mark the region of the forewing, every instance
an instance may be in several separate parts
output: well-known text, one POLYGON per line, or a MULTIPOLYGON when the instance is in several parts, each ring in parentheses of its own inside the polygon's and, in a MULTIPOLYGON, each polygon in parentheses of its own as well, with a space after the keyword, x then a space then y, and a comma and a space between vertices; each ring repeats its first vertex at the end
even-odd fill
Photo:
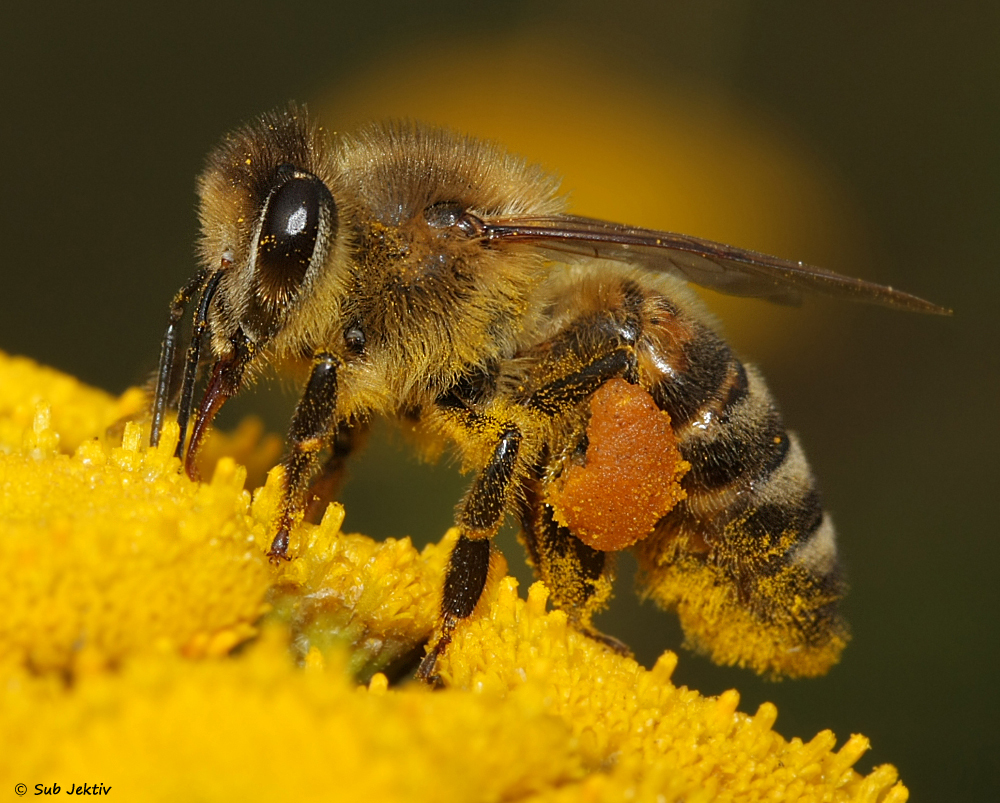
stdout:
POLYGON ((558 259, 571 255, 602 258, 625 262, 651 270, 669 273, 704 287, 732 295, 762 298, 783 304, 799 304, 803 291, 923 313, 950 314, 949 310, 899 290, 843 275, 817 267, 686 235, 627 226, 584 217, 560 215, 543 217, 494 218, 484 222, 483 237, 492 242, 518 242, 530 244, 558 259))

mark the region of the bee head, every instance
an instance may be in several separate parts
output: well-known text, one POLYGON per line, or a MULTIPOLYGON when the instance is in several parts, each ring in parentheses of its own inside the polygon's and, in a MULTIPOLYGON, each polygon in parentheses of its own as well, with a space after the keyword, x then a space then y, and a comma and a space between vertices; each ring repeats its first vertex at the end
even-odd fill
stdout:
POLYGON ((229 339, 238 329, 257 346, 267 344, 281 330, 302 295, 306 293, 328 261, 337 241, 339 225, 338 207, 328 186, 333 174, 328 145, 300 108, 293 106, 271 113, 229 135, 211 154, 199 184, 202 237, 200 247, 202 261, 207 271, 225 270, 214 304, 212 326, 214 338, 229 339))

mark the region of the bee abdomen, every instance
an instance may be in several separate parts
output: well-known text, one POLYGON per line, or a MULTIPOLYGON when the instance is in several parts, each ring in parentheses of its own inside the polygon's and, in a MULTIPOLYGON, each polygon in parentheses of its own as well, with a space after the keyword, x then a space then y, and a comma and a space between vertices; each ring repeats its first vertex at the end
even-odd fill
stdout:
POLYGON ((832 523, 824 510, 816 484, 798 440, 787 432, 774 400, 757 371, 742 365, 718 336, 698 322, 681 326, 672 321, 668 348, 643 360, 654 400, 671 416, 681 454, 692 466, 681 485, 688 495, 661 522, 653 536, 635 548, 649 594, 666 607, 677 609, 689 643, 711 654, 715 662, 747 665, 760 672, 778 675, 815 675, 826 671, 846 644, 847 630, 836 609, 843 592, 832 523), (678 343, 677 332, 687 336, 678 343))
MULTIPOLYGON (((793 552, 812 538, 824 521, 823 505, 812 473, 798 440, 786 431, 780 413, 758 373, 735 362, 732 374, 735 385, 746 383, 746 390, 735 402, 727 401, 712 410, 703 410, 697 424, 677 431, 681 454, 692 466, 683 483, 687 496, 676 516, 696 519, 699 534, 711 546, 719 545, 737 525, 748 544, 755 544, 754 562, 758 571, 776 570, 788 562, 793 552)), ((833 538, 824 541, 828 555, 819 555, 815 545, 810 568, 823 575, 823 567, 832 567, 837 563, 833 538)), ((722 392, 719 398, 732 399, 732 394, 722 392)))
POLYGON ((721 537, 721 532, 734 521, 743 520, 745 532, 763 545, 780 534, 794 535, 796 542, 807 540, 821 525, 823 510, 811 471, 796 440, 786 431, 783 419, 759 372, 742 364, 719 336, 703 324, 676 318, 661 324, 660 330, 671 335, 663 354, 647 353, 639 357, 652 381, 650 391, 658 406, 669 414, 683 458, 692 466, 682 483, 688 498, 670 515, 685 529, 695 529, 708 543, 721 537))
POLYGON ((713 400, 704 403, 687 425, 678 429, 679 444, 683 455, 692 465, 687 481, 692 488, 705 491, 723 490, 739 482, 761 483, 783 464, 788 455, 790 442, 781 417, 756 374, 749 376, 745 368, 734 360, 731 364, 729 374, 720 390, 718 404, 713 400))
POLYGON ((668 336, 665 343, 651 343, 646 355, 639 357, 647 357, 654 380, 650 391, 658 406, 669 414, 676 430, 682 428, 721 404, 720 391, 733 392, 733 403, 738 403, 742 393, 738 382, 727 385, 735 359, 726 343, 707 327, 677 318, 663 322, 659 328, 668 336))

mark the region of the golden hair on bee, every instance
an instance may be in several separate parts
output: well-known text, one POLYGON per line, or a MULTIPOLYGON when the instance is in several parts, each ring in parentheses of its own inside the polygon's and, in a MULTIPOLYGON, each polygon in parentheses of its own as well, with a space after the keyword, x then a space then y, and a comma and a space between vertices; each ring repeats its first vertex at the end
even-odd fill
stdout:
POLYGON ((737 359, 682 283, 691 282, 726 292, 790 303, 808 291, 920 312, 948 312, 915 296, 810 266, 688 236, 567 215, 555 177, 489 143, 413 123, 378 124, 335 139, 309 121, 304 109, 291 105, 236 130, 213 151, 199 183, 201 217, 200 270, 174 297, 162 346, 153 404, 151 443, 158 443, 166 414, 175 407, 181 433, 176 449, 190 473, 205 432, 223 404, 269 366, 303 376, 303 390, 289 429, 281 508, 270 553, 273 561, 293 559, 296 527, 316 499, 334 492, 352 448, 375 415, 404 420, 430 442, 454 447, 473 479, 455 517, 461 533, 448 561, 439 620, 417 675, 431 682, 456 627, 475 613, 496 556, 491 540, 508 514, 517 518, 530 563, 575 627, 617 650, 626 647, 594 630, 590 619, 610 598, 615 551, 634 549, 643 572, 645 593, 678 612, 689 643, 717 660, 774 675, 819 675, 837 660, 848 635, 836 606, 843 593, 833 532, 798 440, 789 434, 760 374, 737 359), (196 299, 190 343, 179 351, 184 310, 196 299))

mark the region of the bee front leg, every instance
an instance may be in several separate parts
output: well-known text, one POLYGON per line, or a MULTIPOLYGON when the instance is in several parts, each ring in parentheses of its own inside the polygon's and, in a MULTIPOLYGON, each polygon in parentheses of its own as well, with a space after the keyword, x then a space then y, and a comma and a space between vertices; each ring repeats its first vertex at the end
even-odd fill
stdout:
POLYGON ((500 426, 496 443, 487 464, 477 476, 464 502, 459 519, 461 534, 451 553, 445 578, 439 623, 434 641, 417 670, 417 677, 432 684, 437 684, 436 663, 449 644, 456 626, 471 615, 479 602, 487 583, 491 556, 491 540, 502 524, 508 497, 517 469, 522 435, 520 428, 511 422, 500 426))
POLYGON ((284 489, 278 531, 274 538, 268 555, 273 563, 283 559, 288 561, 289 534, 303 505, 303 498, 310 478, 315 468, 319 451, 323 448, 336 424, 337 392, 337 372, 343 365, 343 361, 335 355, 325 352, 314 355, 312 371, 302 397, 296 407, 289 433, 290 450, 284 461, 284 489))
POLYGON ((188 303, 205 284, 205 275, 201 271, 180 289, 172 300, 168 324, 161 342, 161 349, 154 390, 150 439, 150 447, 158 446, 168 405, 172 397, 180 389, 174 387, 176 378, 176 352, 180 336, 180 324, 188 303))

